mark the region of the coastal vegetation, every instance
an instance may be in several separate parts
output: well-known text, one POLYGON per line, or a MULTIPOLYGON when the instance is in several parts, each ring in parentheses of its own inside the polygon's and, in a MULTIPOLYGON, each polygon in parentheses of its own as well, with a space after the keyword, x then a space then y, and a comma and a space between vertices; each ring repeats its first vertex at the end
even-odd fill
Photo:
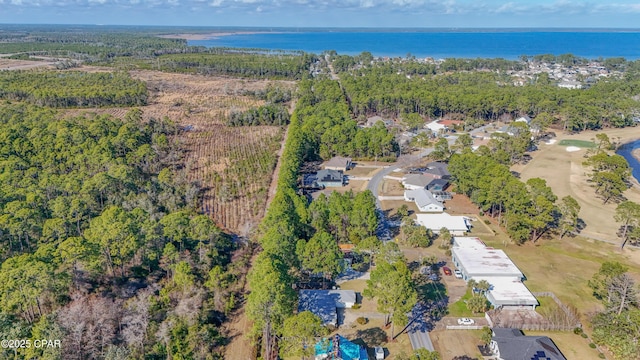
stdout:
POLYGON ((310 65, 315 59, 314 55, 306 54, 300 55, 278 54, 270 54, 238 53, 234 51, 219 53, 175 54, 164 55, 157 57, 154 63, 147 64, 149 68, 156 68, 164 71, 194 73, 206 75, 229 75, 252 78, 286 79, 297 80, 309 77, 310 65))
POLYGON ((638 341, 640 334, 637 328, 637 324, 640 317, 640 309, 638 305, 637 291, 635 282, 628 272, 628 267, 617 262, 605 262, 589 282, 589 286, 593 291, 593 295, 603 303, 605 310, 595 314, 592 320, 594 329, 593 338, 596 343, 606 346, 614 355, 615 359, 630 359, 637 358, 640 353, 638 346, 638 341))
POLYGON ((22 103, 5 104, 0 109, 2 180, 0 218, 2 258, 0 294, 1 332, 24 338, 50 337, 61 340, 66 346, 59 348, 2 349, 2 357, 65 359, 103 358, 109 354, 124 353, 133 358, 179 356, 204 358, 215 353, 224 340, 218 326, 233 304, 232 287, 243 266, 241 262, 231 267, 231 253, 235 246, 228 235, 220 231, 210 218, 197 213, 199 186, 187 180, 181 168, 182 150, 170 137, 179 130, 170 120, 142 121, 140 110, 130 110, 123 120, 108 115, 82 116, 59 119, 57 111, 22 103), (189 311, 179 310, 186 305, 189 311))
POLYGON ((531 84, 516 86, 507 74, 495 72, 457 72, 424 76, 406 76, 402 73, 389 73, 375 66, 340 75, 341 80, 354 117, 375 113, 393 117, 406 113, 416 113, 425 118, 437 118, 449 114, 459 114, 467 129, 499 119, 503 115, 515 116, 527 114, 533 118, 551 115, 546 127, 554 123, 563 130, 572 131, 594 130, 606 127, 621 127, 633 125, 633 116, 638 109, 637 102, 631 98, 637 94, 640 82, 614 79, 597 82, 588 89, 577 91, 561 88, 540 78, 531 84))
MULTIPOLYGON (((400 151, 395 131, 381 123, 362 127, 366 117, 377 114, 400 119, 415 132, 429 119, 449 116, 463 120, 460 130, 469 130, 507 117, 532 116, 531 127, 511 123, 510 134, 496 134, 474 153, 471 135, 462 135, 451 145, 443 138, 434 143, 433 158, 448 162, 457 191, 469 199, 517 244, 535 243, 555 232, 561 239, 573 236, 583 228, 580 203, 571 195, 553 192, 549 181, 537 176, 520 180, 510 167, 523 165, 536 137, 549 128, 573 132, 634 125, 638 112, 637 96, 640 88, 637 63, 618 59, 602 60, 605 67, 625 72, 623 77, 602 79, 581 90, 561 89, 543 75, 516 87, 508 72, 524 69, 529 61, 551 61, 573 66, 585 60, 571 56, 540 56, 514 61, 498 59, 448 59, 438 64, 408 59, 380 60, 367 53, 354 56, 190 47, 185 41, 161 38, 151 29, 148 33, 43 31, 0 33, 0 52, 25 60, 38 56, 62 58, 105 67, 72 71, 0 72, 0 200, 0 332, 21 338, 62 337, 69 347, 59 350, 29 349, 18 351, 18 358, 220 359, 230 340, 224 325, 241 304, 253 324, 249 335, 263 356, 309 356, 310 345, 327 331, 312 313, 296 313, 296 287, 318 273, 326 287, 343 268, 338 244, 350 244, 377 260, 364 296, 375 300, 391 325, 391 336, 408 321, 406 314, 419 298, 402 254, 394 242, 381 245, 376 233, 380 220, 372 192, 333 192, 310 201, 298 188, 302 164, 346 155, 356 160, 396 161, 400 151), (244 289, 245 275, 251 265, 248 295, 244 289), (331 80, 329 63, 340 78, 331 80), (278 162, 281 150, 276 182, 271 178, 278 162), (255 79, 297 80, 260 82, 255 79), (223 75, 226 83, 213 81, 223 75)), ((626 269, 611 272, 604 267, 593 279, 594 292, 605 310, 593 316, 593 339, 623 359, 634 353, 638 335, 631 329, 638 310, 626 269), (620 323, 625 332, 609 328, 620 323)), ((609 154, 610 141, 596 136, 584 161, 600 205, 617 206, 615 218, 621 225, 622 246, 640 241, 640 211, 637 204, 621 197, 628 186, 629 168, 620 156, 609 154)), ((424 228, 405 224, 401 230, 405 245, 428 248, 434 240, 424 228)), ((531 249, 517 246, 522 258, 531 249)), ((473 310, 482 310, 486 304, 478 302, 473 310)), ((2 356, 15 355, 7 349, 2 356)))
POLYGON ((132 79, 127 73, 117 72, 90 73, 75 71, 64 72, 48 71, 1 71, 0 76, 0 99, 26 101, 37 105, 58 108, 85 107, 142 106, 146 104, 147 98, 147 89, 144 82, 132 79))

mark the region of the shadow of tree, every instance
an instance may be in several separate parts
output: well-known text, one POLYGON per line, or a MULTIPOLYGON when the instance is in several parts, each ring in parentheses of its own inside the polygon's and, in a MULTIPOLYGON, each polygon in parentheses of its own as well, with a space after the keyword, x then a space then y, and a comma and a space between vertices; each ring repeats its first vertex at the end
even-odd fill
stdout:
POLYGON ((352 341, 355 343, 368 347, 373 347, 378 346, 387 341, 387 333, 383 329, 379 327, 374 327, 376 328, 371 328, 357 331, 355 335, 356 340, 352 341))

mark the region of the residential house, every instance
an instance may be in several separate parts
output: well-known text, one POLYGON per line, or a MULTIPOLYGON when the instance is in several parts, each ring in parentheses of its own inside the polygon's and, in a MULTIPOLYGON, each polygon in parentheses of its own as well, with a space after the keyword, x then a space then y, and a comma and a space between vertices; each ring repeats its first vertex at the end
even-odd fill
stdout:
POLYGON ((433 178, 425 176, 422 174, 409 174, 402 178, 402 184, 405 189, 411 190, 422 189, 426 189, 427 185, 433 180, 433 178))
POLYGON ((338 321, 337 309, 351 308, 356 302, 356 293, 352 290, 301 290, 299 293, 299 299, 298 312, 309 311, 318 316, 325 325, 339 326, 338 321))
POLYGON ((453 236, 462 236, 469 231, 471 226, 468 218, 464 216, 455 216, 445 213, 440 213, 438 214, 416 214, 416 222, 417 224, 425 227, 433 232, 434 234, 438 234, 442 228, 447 228, 453 236))
POLYGON ((566 360, 566 358, 551 339, 546 336, 525 336, 520 329, 500 328, 494 328, 492 340, 490 344, 490 348, 496 356, 498 360, 566 360))
POLYGON ((413 201, 421 212, 444 212, 444 205, 433 196, 431 192, 423 188, 418 189, 410 190, 405 190, 404 195, 405 201, 413 201))
POLYGON ((317 177, 316 182, 319 187, 339 187, 343 186, 343 171, 323 169, 317 172, 317 177))
POLYGON ((337 333, 336 335, 328 339, 324 339, 318 342, 315 346, 315 360, 322 360, 327 359, 336 360, 369 360, 368 355, 365 347, 359 345, 352 342, 337 333))
POLYGON ((334 157, 324 164, 323 167, 326 170, 333 170, 345 172, 353 167, 352 160, 351 158, 340 157, 338 156, 339 157, 334 157))
POLYGON ((433 162, 426 165, 426 169, 424 172, 424 174, 431 177, 435 179, 450 179, 451 175, 448 170, 448 164, 439 162, 433 162))
POLYGON ((430 130, 435 134, 437 134, 445 131, 447 127, 437 121, 433 121, 425 125, 425 129, 426 128, 430 130))

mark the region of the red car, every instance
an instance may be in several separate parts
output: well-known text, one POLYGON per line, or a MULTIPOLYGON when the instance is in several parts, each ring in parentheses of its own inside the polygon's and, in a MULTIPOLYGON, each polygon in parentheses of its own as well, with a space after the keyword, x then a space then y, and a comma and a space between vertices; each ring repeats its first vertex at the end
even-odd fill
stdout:
POLYGON ((452 275, 452 270, 448 267, 444 266, 442 269, 444 274, 448 276, 452 275))

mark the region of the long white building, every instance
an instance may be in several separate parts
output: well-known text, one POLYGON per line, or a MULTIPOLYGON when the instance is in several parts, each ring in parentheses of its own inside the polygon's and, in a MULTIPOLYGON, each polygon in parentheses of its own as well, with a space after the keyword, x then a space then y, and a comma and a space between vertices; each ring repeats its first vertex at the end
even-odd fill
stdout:
POLYGON ((486 280, 491 286, 486 294, 487 298, 495 308, 508 307, 530 306, 534 308, 538 305, 538 301, 522 282, 524 275, 507 255, 504 251, 486 246, 479 238, 471 237, 454 237, 452 250, 452 261, 462 274, 463 280, 468 281, 472 279, 476 281, 486 280))

